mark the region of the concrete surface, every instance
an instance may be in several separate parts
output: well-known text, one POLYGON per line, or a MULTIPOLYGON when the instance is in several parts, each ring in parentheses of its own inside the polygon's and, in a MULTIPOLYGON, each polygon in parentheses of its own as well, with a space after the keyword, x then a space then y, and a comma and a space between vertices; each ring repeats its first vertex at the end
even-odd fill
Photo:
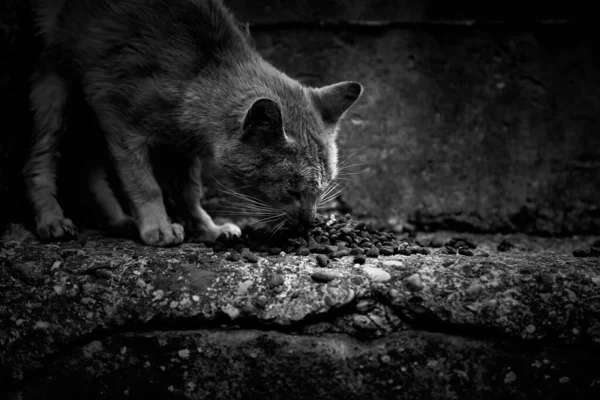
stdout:
MULTIPOLYGON (((446 254, 445 248, 434 247, 431 254, 369 258, 364 266, 353 264, 351 256, 332 261, 327 269, 318 267, 313 256, 261 255, 257 263, 226 261, 227 254, 191 242, 170 250, 144 247, 133 241, 109 239, 96 232, 86 232, 76 241, 42 245, 18 224, 1 239, 0 258, 0 374, 3 399, 147 398, 150 393, 165 399, 238 399, 259 397, 266 399, 364 398, 431 399, 466 398, 561 398, 572 394, 583 400, 600 395, 600 374, 595 366, 600 360, 600 258, 573 256, 574 250, 590 247, 599 237, 560 239, 533 238, 522 235, 466 235, 475 246, 472 256, 446 254)), ((454 234, 443 232, 416 237, 422 243, 445 243, 454 234)))

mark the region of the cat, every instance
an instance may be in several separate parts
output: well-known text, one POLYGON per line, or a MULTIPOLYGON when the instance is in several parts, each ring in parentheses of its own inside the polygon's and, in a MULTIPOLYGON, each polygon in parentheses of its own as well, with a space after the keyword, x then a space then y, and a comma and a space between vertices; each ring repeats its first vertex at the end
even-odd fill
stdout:
POLYGON ((44 48, 33 76, 30 100, 35 129, 30 154, 23 169, 28 197, 35 211, 36 232, 42 239, 53 240, 76 234, 77 227, 64 214, 56 199, 56 168, 67 102, 74 91, 81 90, 86 103, 94 113, 113 167, 129 202, 133 219, 124 212, 106 180, 106 165, 98 161, 89 175, 89 186, 113 227, 135 225, 141 242, 153 246, 177 245, 184 240, 184 227, 167 216, 163 193, 156 177, 159 169, 184 183, 179 196, 194 229, 200 231, 202 240, 213 241, 222 234, 229 237, 241 235, 240 228, 232 223, 217 225, 201 206, 202 190, 202 152, 209 154, 249 204, 248 211, 279 210, 271 222, 284 223, 294 229, 307 227, 315 217, 317 202, 337 173, 337 133, 340 121, 364 91, 359 82, 345 81, 318 88, 305 86, 274 67, 260 56, 247 34, 220 0, 34 0, 36 23, 44 48), (153 163, 153 154, 166 157, 169 162, 153 163))

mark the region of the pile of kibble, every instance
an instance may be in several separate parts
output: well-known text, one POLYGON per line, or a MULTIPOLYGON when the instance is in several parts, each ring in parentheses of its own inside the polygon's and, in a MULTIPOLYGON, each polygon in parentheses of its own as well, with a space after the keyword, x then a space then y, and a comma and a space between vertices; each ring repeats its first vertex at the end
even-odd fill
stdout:
POLYGON ((432 241, 428 243, 420 243, 413 238, 409 237, 398 240, 394 232, 386 232, 374 229, 372 225, 362 222, 357 222, 347 215, 342 217, 317 217, 313 226, 304 235, 292 234, 286 230, 270 237, 268 232, 257 230, 246 230, 241 238, 236 238, 229 240, 221 236, 212 246, 215 252, 229 251, 228 261, 236 261, 243 258, 250 262, 256 262, 259 258, 253 253, 264 253, 274 255, 278 255, 282 253, 306 256, 315 253, 317 262, 322 266, 327 266, 330 260, 346 256, 354 256, 354 262, 360 264, 365 263, 367 257, 388 256, 398 254, 402 255, 421 254, 426 255, 431 253, 430 247, 445 247, 448 254, 459 254, 472 256, 475 245, 466 239, 452 239, 446 243, 432 241))
POLYGON ((573 252, 574 257, 600 257, 600 240, 596 240, 589 248, 584 248, 578 249, 573 252))

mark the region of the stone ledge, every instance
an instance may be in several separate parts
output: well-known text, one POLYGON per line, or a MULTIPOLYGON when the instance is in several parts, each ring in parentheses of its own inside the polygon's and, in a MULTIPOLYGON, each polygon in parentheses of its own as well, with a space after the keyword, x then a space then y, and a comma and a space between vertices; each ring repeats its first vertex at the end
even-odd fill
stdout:
MULTIPOLYGON (((513 250, 502 253, 495 250, 501 238, 496 236, 473 236, 472 240, 478 245, 474 256, 448 255, 437 249, 430 255, 397 256, 369 258, 364 266, 353 265, 352 258, 346 257, 331 262, 330 268, 319 268, 312 256, 302 257, 292 255, 264 256, 256 263, 225 261, 225 253, 217 254, 200 244, 188 243, 176 248, 158 249, 141 246, 135 242, 105 238, 96 232, 86 232, 76 241, 53 244, 40 244, 27 232, 18 227, 3 238, 0 253, 0 328, 0 373, 9 388, 26 387, 36 378, 42 386, 71 376, 67 368, 62 378, 52 372, 63 369, 52 365, 84 365, 86 358, 78 358, 81 350, 135 341, 131 338, 156 335, 144 332, 206 329, 271 330, 305 337, 298 339, 281 336, 283 341, 318 341, 318 335, 342 335, 328 346, 346 346, 347 341, 360 340, 374 352, 377 348, 375 340, 402 341, 415 334, 427 349, 433 342, 487 343, 495 349, 498 343, 509 341, 518 349, 540 349, 544 352, 554 348, 584 349, 590 357, 599 357, 600 327, 600 263, 598 257, 576 258, 571 254, 574 249, 587 246, 596 238, 554 240, 512 236, 513 250)), ((98 365, 98 373, 110 381, 115 357, 122 357, 112 349, 98 365)), ((511 372, 504 369, 476 379, 492 380, 511 372)), ((592 382, 581 370, 573 382, 585 381, 589 390, 592 382)), ((221 333, 239 338, 256 333, 221 333)), ((186 340, 204 340, 185 331, 186 340)), ((135 360, 153 356, 137 354, 135 360)), ((523 366, 535 361, 522 359, 523 366)), ((511 357, 520 357, 518 350, 511 357)))
POLYGON ((484 340, 417 331, 403 331, 366 343, 342 334, 327 334, 320 336, 289 335, 278 332, 207 330, 119 334, 91 341, 62 354, 47 367, 47 375, 32 381, 13 398, 61 399, 149 399, 318 399, 490 399, 557 399, 575 395, 580 399, 594 399, 600 393, 597 371, 589 365, 598 365, 600 355, 579 349, 566 353, 560 349, 528 348, 519 343, 484 340))

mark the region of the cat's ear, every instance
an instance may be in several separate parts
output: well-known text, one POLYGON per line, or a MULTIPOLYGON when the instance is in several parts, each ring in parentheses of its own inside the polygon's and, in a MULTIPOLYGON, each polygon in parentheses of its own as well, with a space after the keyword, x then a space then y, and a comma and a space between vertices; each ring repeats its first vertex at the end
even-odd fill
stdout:
POLYGON ((283 126, 283 121, 281 108, 277 102, 267 98, 260 98, 254 102, 246 113, 242 126, 242 140, 248 140, 252 138, 259 138, 267 143, 274 141, 285 136, 283 126))
POLYGON ((313 101, 323 120, 327 124, 336 124, 343 115, 356 101, 360 96, 363 90, 362 86, 356 82, 346 81, 316 89, 313 89, 311 93, 313 101))

